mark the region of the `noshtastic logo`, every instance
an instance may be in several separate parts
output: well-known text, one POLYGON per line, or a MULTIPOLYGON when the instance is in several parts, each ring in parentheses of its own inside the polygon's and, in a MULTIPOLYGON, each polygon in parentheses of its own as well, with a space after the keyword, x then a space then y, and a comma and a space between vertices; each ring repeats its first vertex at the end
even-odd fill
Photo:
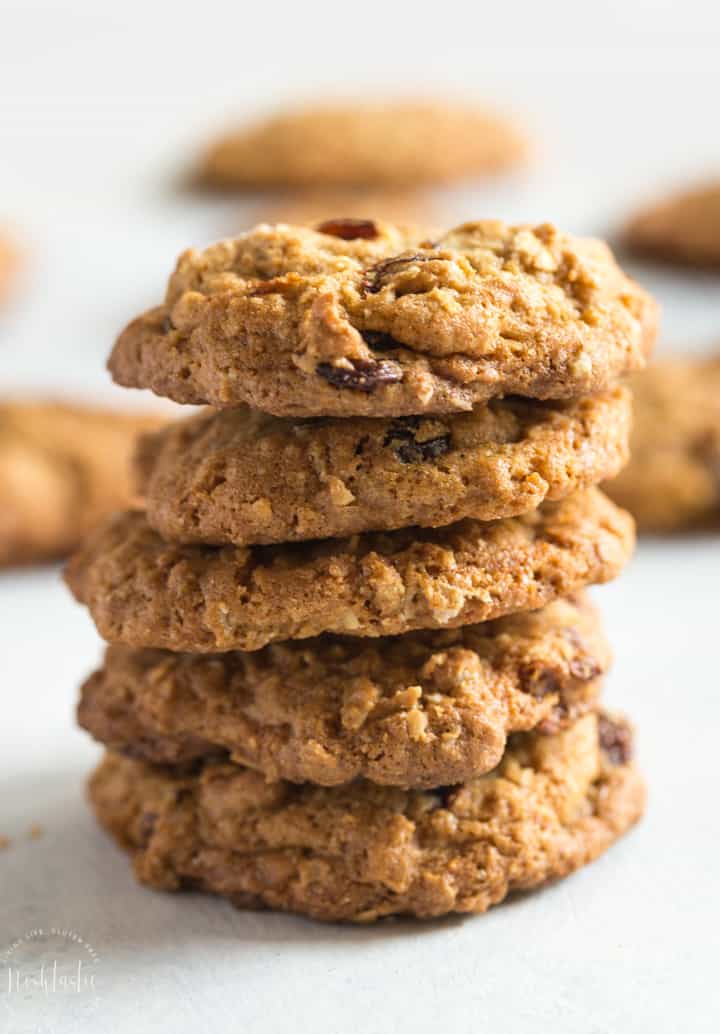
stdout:
POLYGON ((23 997, 78 994, 96 990, 97 971, 100 959, 92 945, 76 931, 68 927, 50 926, 46 927, 36 927, 22 934, 0 951, 0 995, 19 995, 23 997))

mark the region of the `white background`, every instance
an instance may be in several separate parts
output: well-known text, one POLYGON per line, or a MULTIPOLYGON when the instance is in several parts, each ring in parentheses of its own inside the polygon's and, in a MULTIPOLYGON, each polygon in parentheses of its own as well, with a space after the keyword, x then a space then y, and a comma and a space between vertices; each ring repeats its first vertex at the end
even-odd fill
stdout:
MULTIPOLYGON (((558 885, 477 918, 422 925, 396 921, 357 931, 268 914, 244 914, 201 896, 164 896, 135 887, 125 858, 95 829, 82 798, 84 776, 99 752, 71 723, 77 684, 99 656, 100 645, 85 614, 71 602, 54 569, 0 576, 0 833, 13 841, 0 855, 0 949, 37 926, 70 926, 97 951, 96 990, 68 998, 0 994, 0 1030, 9 1032, 198 1031, 304 1032, 489 1031, 493 1034, 710 1031, 720 1028, 717 762, 718 684, 717 638, 720 541, 701 538, 645 543, 621 581, 599 591, 617 658, 607 695, 637 719, 641 759, 650 783, 650 806, 643 824, 597 864, 558 885), (27 836, 32 823, 45 831, 38 840, 27 836)), ((0 320, 0 376, 3 391, 32 387, 147 406, 149 398, 111 388, 102 366, 114 336, 128 318, 157 300, 177 252, 239 230, 251 216, 241 203, 184 197, 175 187, 198 145, 230 116, 308 95, 376 93, 384 89, 477 96, 517 111, 535 139, 536 160, 528 174, 454 193, 450 202, 458 218, 486 216, 554 221, 566 229, 612 236, 629 208, 667 185, 720 168, 718 8, 700 3, 440 5, 360 4, 116 4, 88 3, 0 3, 0 217, 12 222, 26 249, 26 270, 17 302, 0 320)), ((720 279, 633 267, 664 304, 663 346, 702 352, 720 337, 720 279)))

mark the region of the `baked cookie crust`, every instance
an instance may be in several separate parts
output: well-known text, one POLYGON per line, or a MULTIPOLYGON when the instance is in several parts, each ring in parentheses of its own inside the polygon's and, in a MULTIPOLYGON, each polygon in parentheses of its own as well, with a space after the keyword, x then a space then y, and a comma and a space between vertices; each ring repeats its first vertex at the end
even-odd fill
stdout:
POLYGON ((335 540, 277 546, 235 547, 180 546, 164 542, 149 526, 143 513, 121 513, 92 533, 66 567, 66 579, 77 600, 89 608, 101 635, 111 642, 192 652, 221 652, 234 649, 255 650, 273 641, 311 637, 326 632, 364 636, 394 635, 422 628, 452 628, 539 607, 586 586, 615 578, 630 555, 634 541, 633 521, 594 488, 519 517, 492 522, 467 520, 441 529, 408 529, 335 540))
POLYGON ((438 527, 470 516, 483 521, 515 516, 614 476, 627 461, 631 416, 630 393, 623 387, 573 402, 541 403, 517 399, 495 400, 468 413, 434 417, 283 420, 243 408, 200 414, 142 439, 136 462, 139 489, 146 501, 148 522, 164 539, 178 542, 239 545, 279 543, 417 526, 438 527))
POLYGON ((117 341, 108 364, 115 380, 126 387, 149 388, 182 403, 209 403, 223 408, 243 404, 280 416, 397 416, 470 410, 474 404, 510 394, 533 398, 574 398, 608 388, 622 375, 643 366, 654 339, 657 315, 653 299, 620 270, 607 246, 601 241, 572 238, 547 225, 531 227, 489 221, 465 224, 431 241, 421 232, 373 222, 349 229, 336 223, 324 232, 298 227, 261 225, 247 235, 182 255, 170 280, 165 303, 133 321, 117 341))
POLYGON ((366 922, 394 914, 430 917, 453 913, 482 913, 514 891, 526 890, 566 875, 595 859, 640 818, 644 805, 643 783, 630 758, 633 737, 622 720, 589 714, 554 736, 518 734, 493 772, 457 786, 428 791, 381 787, 362 780, 336 789, 266 781, 262 775, 235 765, 208 763, 197 774, 181 776, 109 753, 91 778, 89 795, 99 821, 131 855, 138 881, 162 890, 201 889, 225 896, 242 909, 264 907, 307 914, 315 919, 366 922))
POLYGON ((231 761, 262 771, 266 778, 335 786, 363 777, 380 784, 419 788, 458 783, 490 770, 500 762, 509 733, 538 728, 547 734, 558 730, 594 706, 611 659, 597 613, 585 597, 554 602, 543 609, 451 631, 419 632, 381 640, 334 637, 275 644, 254 653, 232 652, 211 657, 114 646, 108 649, 103 666, 84 683, 78 713, 79 724, 106 746, 125 755, 160 764, 180 765, 227 752, 231 761))

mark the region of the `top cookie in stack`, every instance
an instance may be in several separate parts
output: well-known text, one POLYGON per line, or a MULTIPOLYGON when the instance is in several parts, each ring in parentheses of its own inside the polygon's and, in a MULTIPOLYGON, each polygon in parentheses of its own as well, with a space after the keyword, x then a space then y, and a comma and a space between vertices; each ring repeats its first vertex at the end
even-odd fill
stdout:
POLYGON ((270 225, 180 258, 164 304, 135 320, 118 339, 109 364, 116 380, 187 402, 220 406, 146 438, 136 464, 148 512, 120 514, 93 534, 68 566, 67 580, 112 645, 103 669, 84 686, 80 721, 111 750, 90 788, 99 819, 135 855, 137 876, 156 887, 205 886, 241 904, 291 908, 324 918, 370 919, 384 914, 482 911, 509 891, 565 874, 599 854, 641 814, 643 788, 632 765, 630 729, 598 711, 599 686, 608 662, 598 620, 580 590, 617 575, 633 548, 633 521, 593 486, 616 473, 627 459, 630 395, 617 379, 642 365, 652 343, 657 313, 651 299, 619 269, 605 245, 564 236, 551 227, 511 227, 495 222, 466 224, 436 240, 368 220, 335 220, 314 230, 270 225))
POLYGON ((622 273, 603 242, 570 238, 550 226, 514 227, 497 222, 468 223, 430 241, 422 233, 362 220, 336 220, 312 229, 263 225, 239 238, 183 254, 171 278, 165 303, 133 321, 117 342, 109 365, 118 384, 151 389, 178 402, 231 407, 244 403, 277 416, 399 416, 467 411, 476 403, 513 394, 536 399, 569 399, 607 388, 621 376, 641 367, 655 337, 656 309, 648 295, 622 273))

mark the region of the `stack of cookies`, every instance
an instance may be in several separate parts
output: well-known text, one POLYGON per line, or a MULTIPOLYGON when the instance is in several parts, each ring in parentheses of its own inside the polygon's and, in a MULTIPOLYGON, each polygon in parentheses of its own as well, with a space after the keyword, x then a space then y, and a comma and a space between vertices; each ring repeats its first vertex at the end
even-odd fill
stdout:
POLYGON ((292 910, 323 919, 371 920, 385 915, 482 912, 508 894, 564 875, 595 858, 636 821, 643 808, 643 785, 632 762, 632 732, 624 720, 602 712, 599 696, 610 653, 584 587, 616 577, 633 549, 633 521, 593 486, 616 473, 626 460, 631 400, 618 379, 643 365, 655 332, 654 302, 624 275, 603 243, 567 237, 550 226, 512 227, 496 222, 468 223, 438 238, 365 220, 333 220, 314 229, 264 225, 239 238, 181 256, 163 304, 130 324, 115 345, 109 368, 122 385, 150 388, 179 402, 215 406, 145 438, 136 463, 147 512, 123 512, 96 531, 70 563, 66 578, 110 645, 103 666, 83 686, 79 722, 109 748, 89 787, 97 818, 132 855, 138 879, 161 889, 204 888, 243 906, 292 910))

